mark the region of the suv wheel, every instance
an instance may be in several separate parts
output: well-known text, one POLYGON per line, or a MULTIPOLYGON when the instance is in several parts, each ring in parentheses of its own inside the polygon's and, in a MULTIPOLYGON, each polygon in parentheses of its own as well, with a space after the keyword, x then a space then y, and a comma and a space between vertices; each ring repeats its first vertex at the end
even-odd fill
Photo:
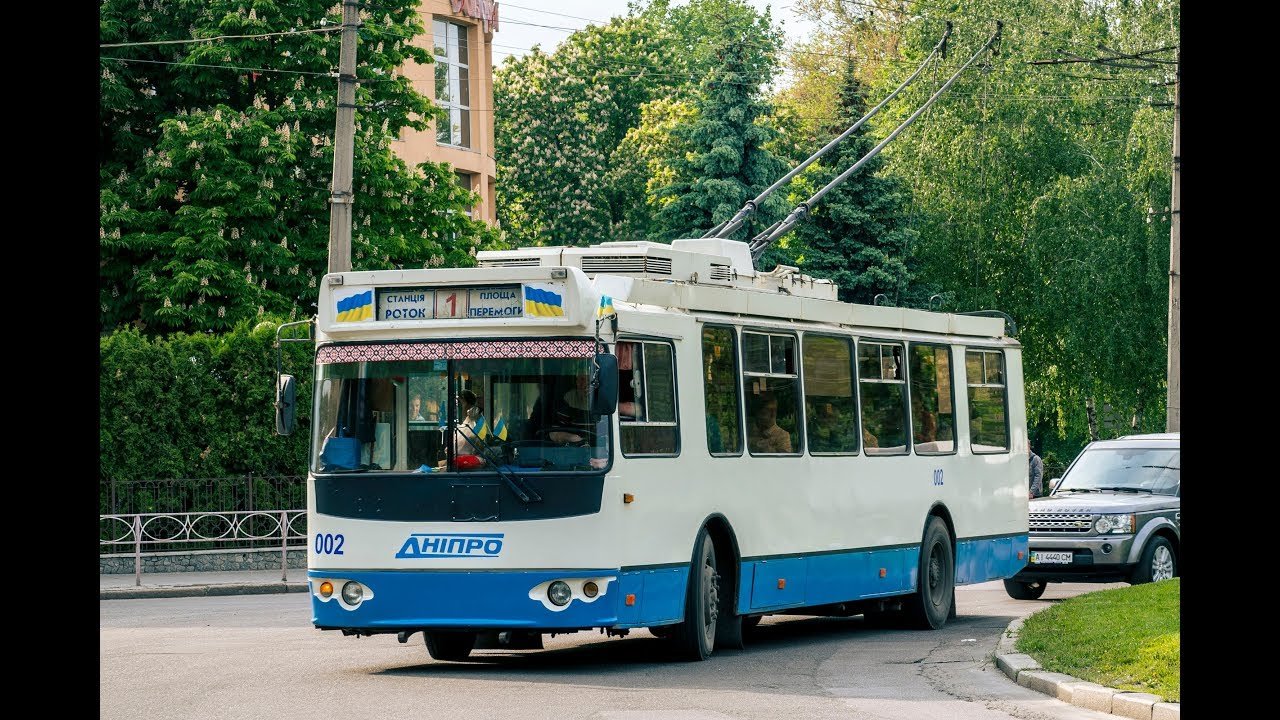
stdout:
POLYGON ((1166 538, 1158 536, 1151 539, 1145 547, 1140 560, 1130 580, 1131 584, 1140 584, 1171 579, 1177 575, 1177 560, 1171 544, 1166 538))
POLYGON ((1006 579, 1003 582, 1007 593, 1011 598, 1023 600, 1034 600, 1038 599, 1043 595, 1047 588, 1047 581, 1022 582, 1006 579))

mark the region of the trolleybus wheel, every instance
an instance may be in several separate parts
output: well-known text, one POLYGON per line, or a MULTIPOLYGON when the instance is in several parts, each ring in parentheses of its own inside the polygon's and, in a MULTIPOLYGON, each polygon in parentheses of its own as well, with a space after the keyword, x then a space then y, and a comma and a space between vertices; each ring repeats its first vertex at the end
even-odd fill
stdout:
POLYGON ((717 623, 719 612, 719 580, 713 542, 704 527, 698 535, 686 594, 685 619, 673 635, 679 655, 690 660, 705 660, 712 654, 715 644, 717 623))
POLYGON ((938 516, 931 516, 927 525, 921 549, 917 590, 904 604, 905 617, 912 626, 922 629, 938 629, 944 626, 950 614, 954 598, 954 564, 950 538, 943 521, 938 516))
POLYGON ((429 655, 434 659, 442 661, 460 661, 466 659, 470 654, 476 643, 477 636, 476 632, 440 631, 425 631, 424 638, 429 655))

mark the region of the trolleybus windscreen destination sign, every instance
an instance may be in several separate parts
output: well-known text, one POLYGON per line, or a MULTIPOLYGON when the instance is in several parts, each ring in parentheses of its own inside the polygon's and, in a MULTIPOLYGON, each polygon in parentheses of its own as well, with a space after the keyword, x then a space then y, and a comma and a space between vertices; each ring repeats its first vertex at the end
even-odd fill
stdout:
POLYGON ((486 287, 428 288, 384 288, 378 290, 376 321, 388 321, 477 318, 507 318, 524 316, 521 286, 491 286, 486 287))

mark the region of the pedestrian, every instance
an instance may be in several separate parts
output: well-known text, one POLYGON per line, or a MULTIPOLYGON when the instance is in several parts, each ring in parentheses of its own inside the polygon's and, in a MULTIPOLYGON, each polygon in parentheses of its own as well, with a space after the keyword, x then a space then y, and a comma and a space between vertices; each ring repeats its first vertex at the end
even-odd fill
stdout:
POLYGON ((1043 496, 1043 488, 1042 484, 1043 476, 1043 462, 1040 456, 1029 446, 1029 499, 1043 496))

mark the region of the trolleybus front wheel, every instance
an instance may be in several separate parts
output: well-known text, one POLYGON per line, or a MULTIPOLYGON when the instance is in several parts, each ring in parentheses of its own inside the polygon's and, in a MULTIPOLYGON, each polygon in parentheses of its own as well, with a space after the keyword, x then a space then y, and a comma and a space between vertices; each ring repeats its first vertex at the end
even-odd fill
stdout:
POLYGON ((473 632, 445 631, 424 631, 424 639, 429 655, 434 659, 442 661, 458 661, 465 660, 470 654, 476 643, 477 633, 473 632))
POLYGON ((686 596, 685 619, 677 628, 673 635, 680 657, 691 660, 705 660, 712 654, 715 644, 717 623, 720 609, 719 594, 719 579, 713 541, 704 527, 697 537, 686 596))

